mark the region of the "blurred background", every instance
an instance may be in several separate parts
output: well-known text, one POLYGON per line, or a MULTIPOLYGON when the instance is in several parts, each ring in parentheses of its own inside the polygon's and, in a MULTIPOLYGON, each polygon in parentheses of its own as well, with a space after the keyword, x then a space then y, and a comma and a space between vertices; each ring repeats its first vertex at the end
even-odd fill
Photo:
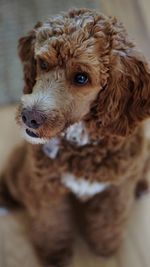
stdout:
POLYGON ((36 22, 40 20, 44 20, 51 15, 68 9, 74 7, 82 7, 95 8, 108 15, 114 15, 118 17, 118 19, 122 21, 127 29, 130 35, 136 42, 147 58, 150 59, 150 51, 149 47, 150 39, 150 18, 149 14, 150 6, 150 0, 85 0, 13 0, 0 0, 0 105, 17 102, 16 101, 20 98, 22 90, 22 68, 17 55, 17 44, 18 38, 25 34, 27 32, 32 29, 36 22))

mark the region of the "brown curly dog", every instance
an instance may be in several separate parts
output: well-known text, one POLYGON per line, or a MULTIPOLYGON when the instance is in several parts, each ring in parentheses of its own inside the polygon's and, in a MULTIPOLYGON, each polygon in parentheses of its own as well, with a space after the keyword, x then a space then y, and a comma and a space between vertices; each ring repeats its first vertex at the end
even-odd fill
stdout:
POLYGON ((108 256, 115 252, 122 239, 126 222, 134 200, 135 193, 139 194, 141 189, 146 189, 147 185, 145 179, 147 170, 148 150, 147 141, 144 135, 142 122, 150 116, 150 70, 143 56, 129 39, 124 27, 115 18, 107 17, 96 11, 82 9, 75 10, 52 17, 44 23, 39 22, 29 34, 19 40, 19 55, 23 64, 25 85, 24 92, 17 114, 17 121, 25 138, 28 142, 24 143, 14 151, 8 164, 3 172, 1 182, 1 197, 11 198, 25 207, 29 215, 31 227, 31 238, 43 266, 51 267, 66 266, 72 252, 73 239, 77 228, 94 251, 103 256, 108 256))

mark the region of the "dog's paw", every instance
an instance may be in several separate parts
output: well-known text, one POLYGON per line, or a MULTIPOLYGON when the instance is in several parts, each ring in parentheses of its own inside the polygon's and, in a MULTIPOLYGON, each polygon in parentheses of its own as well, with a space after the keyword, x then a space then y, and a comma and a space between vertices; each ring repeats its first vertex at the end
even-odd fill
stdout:
POLYGON ((69 247, 68 250, 69 251, 62 250, 64 251, 59 252, 51 253, 48 255, 47 256, 45 251, 45 257, 44 255, 44 250, 41 255, 41 252, 38 251, 40 250, 36 248, 38 247, 35 247, 36 249, 37 256, 41 265, 45 267, 65 267, 69 266, 70 261, 71 263, 72 255, 72 249, 71 251, 69 247))

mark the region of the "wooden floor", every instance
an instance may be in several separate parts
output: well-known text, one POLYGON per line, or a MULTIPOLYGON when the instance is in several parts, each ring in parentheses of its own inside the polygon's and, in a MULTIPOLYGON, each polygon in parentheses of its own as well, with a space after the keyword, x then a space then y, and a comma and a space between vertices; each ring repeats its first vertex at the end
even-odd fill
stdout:
MULTIPOLYGON (((150 194, 139 201, 136 202, 135 206, 130 218, 126 237, 120 249, 115 257, 106 260, 93 256, 82 241, 78 239, 75 246, 75 255, 71 267, 150 267, 150 194)), ((0 209, 0 267, 40 267, 34 254, 26 232, 26 216, 22 213, 8 213, 4 210, 0 209)), ((19 133, 14 121, 14 117, 15 107, 10 107, 1 109, 0 110, 0 168, 2 167, 10 151, 15 144, 20 141, 19 133)))

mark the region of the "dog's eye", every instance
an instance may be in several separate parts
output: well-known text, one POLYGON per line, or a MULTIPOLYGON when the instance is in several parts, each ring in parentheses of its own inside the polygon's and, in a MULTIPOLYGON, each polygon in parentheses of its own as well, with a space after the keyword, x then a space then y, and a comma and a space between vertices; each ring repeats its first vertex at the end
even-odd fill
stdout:
POLYGON ((79 85, 84 85, 88 83, 89 79, 88 80, 88 75, 85 73, 79 72, 81 73, 76 73, 73 79, 74 84, 79 85))
POLYGON ((39 59, 39 65, 40 69, 44 71, 48 71, 49 69, 49 65, 45 60, 41 59, 39 59))

